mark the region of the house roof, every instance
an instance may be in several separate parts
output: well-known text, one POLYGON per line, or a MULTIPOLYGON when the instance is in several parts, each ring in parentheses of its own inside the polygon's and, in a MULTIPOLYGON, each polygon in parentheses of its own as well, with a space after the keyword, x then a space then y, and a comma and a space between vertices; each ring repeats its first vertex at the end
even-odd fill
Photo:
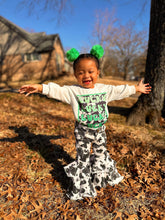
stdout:
POLYGON ((46 33, 45 32, 33 33, 28 32, 21 28, 16 25, 10 21, 5 18, 1 16, 0 17, 0 21, 10 28, 10 29, 18 34, 30 43, 35 47, 35 51, 38 52, 43 52, 50 51, 54 49, 54 45, 53 47, 55 40, 57 40, 58 39, 61 45, 63 52, 64 52, 60 38, 58 34, 46 35, 46 33))

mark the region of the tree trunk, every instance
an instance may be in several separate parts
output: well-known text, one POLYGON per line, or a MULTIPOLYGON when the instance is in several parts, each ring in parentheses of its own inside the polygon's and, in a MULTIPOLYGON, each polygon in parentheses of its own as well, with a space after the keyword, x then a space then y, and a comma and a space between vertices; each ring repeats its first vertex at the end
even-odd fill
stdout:
POLYGON ((125 58, 124 65, 124 72, 123 79, 126 80, 127 80, 128 72, 129 61, 131 61, 127 58, 125 58))
POLYGON ((100 74, 100 78, 103 78, 104 74, 105 76, 104 70, 105 58, 104 57, 100 59, 100 70, 101 68, 100 74))
POLYGON ((164 98, 164 103, 162 111, 162 117, 165 118, 165 96, 164 98))
POLYGON ((127 119, 128 124, 133 125, 142 125, 146 122, 156 127, 160 126, 159 125, 159 121, 163 107, 164 103, 165 93, 165 0, 151 0, 150 26, 149 37, 148 49, 147 56, 145 76, 145 83, 149 82, 152 87, 152 92, 148 95, 142 94, 139 98, 137 102, 131 109, 127 119))

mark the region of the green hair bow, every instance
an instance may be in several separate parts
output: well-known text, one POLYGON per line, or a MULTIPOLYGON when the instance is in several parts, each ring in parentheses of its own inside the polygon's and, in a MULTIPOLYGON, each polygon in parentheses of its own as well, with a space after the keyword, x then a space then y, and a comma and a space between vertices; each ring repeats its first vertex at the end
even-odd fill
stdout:
MULTIPOLYGON (((104 50, 102 46, 100 45, 94 45, 90 51, 90 55, 91 54, 97 58, 98 59, 100 59, 104 54, 104 50)), ((79 56, 79 52, 74 48, 70 49, 69 51, 67 51, 66 55, 68 60, 71 62, 72 62, 78 58, 79 56)))

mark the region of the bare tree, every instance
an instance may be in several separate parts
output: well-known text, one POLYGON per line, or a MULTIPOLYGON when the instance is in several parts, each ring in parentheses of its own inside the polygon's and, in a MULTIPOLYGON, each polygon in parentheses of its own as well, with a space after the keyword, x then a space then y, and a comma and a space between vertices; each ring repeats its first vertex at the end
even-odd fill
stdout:
POLYGON ((145 70, 146 61, 147 55, 147 47, 146 50, 145 50, 141 53, 139 54, 141 55, 137 55, 137 58, 136 56, 133 62, 134 72, 134 76, 137 77, 135 76, 139 77, 144 78, 145 70))
POLYGON ((53 11, 56 18, 57 24, 61 24, 64 19, 65 21, 65 12, 66 10, 71 12, 72 10, 71 0, 19 0, 18 7, 21 8, 27 8, 29 13, 29 15, 34 14, 35 14, 38 16, 42 13, 46 11, 53 11))
POLYGON ((102 69, 106 72, 111 69, 111 70, 115 69, 119 73, 123 73, 123 78, 126 79, 129 72, 134 71, 135 67, 134 64, 138 57, 140 58, 141 54, 144 54, 144 50, 147 48, 146 31, 138 31, 134 28, 135 24, 130 22, 125 25, 119 24, 119 19, 116 18, 114 14, 114 10, 110 12, 106 9, 105 11, 98 11, 96 14, 96 20, 93 32, 93 36, 95 41, 100 44, 104 46, 105 50, 105 54, 104 58, 102 62, 102 69), (115 61, 116 65, 114 69, 114 63, 108 61, 111 60, 115 61), (109 69, 108 66, 108 62, 109 62, 109 69))
POLYGON ((109 43, 109 33, 113 33, 113 31, 115 27, 115 25, 118 20, 115 16, 115 11, 114 9, 110 11, 107 9, 104 10, 106 11, 97 10, 96 13, 96 20, 93 31, 92 32, 92 40, 93 44, 96 43, 101 45, 104 47, 105 53, 104 57, 101 60, 101 70, 102 68, 101 77, 104 75, 105 75, 105 71, 108 69, 109 69, 107 65, 107 55, 109 43), (106 68, 105 66, 106 63, 106 68))
MULTIPOLYGON (((105 48, 107 45, 107 41, 109 41, 108 37, 109 33, 113 33, 113 31, 118 20, 115 16, 115 10, 110 11, 107 9, 104 10, 106 11, 97 10, 95 16, 95 23, 94 28, 92 32, 92 34, 93 40, 94 40, 101 45, 103 45, 105 48)), ((109 42, 108 43, 109 45, 109 42)))
POLYGON ((159 127, 159 121, 161 116, 161 112, 163 109, 165 97, 165 0, 151 0, 150 24, 149 39, 147 57, 145 75, 145 82, 149 82, 152 87, 152 92, 148 95, 141 95, 136 104, 132 108, 127 120, 130 125, 143 125, 146 121, 155 127, 159 127))
POLYGON ((119 63, 118 64, 120 68, 123 73, 123 77, 125 81, 126 80, 129 72, 134 69, 134 60, 143 53, 145 49, 147 46, 146 35, 146 31, 139 31, 135 30, 134 25, 135 27, 134 23, 130 22, 125 25, 121 25, 113 30, 113 34, 109 35, 109 40, 111 43, 111 49, 116 52, 115 53, 118 58, 119 63))

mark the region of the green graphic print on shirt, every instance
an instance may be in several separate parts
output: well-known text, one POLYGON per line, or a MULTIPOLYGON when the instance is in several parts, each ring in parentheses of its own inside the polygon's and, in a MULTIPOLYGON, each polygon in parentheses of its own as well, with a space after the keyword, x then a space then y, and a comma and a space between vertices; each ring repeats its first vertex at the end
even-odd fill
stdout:
POLYGON ((85 125, 91 128, 98 128, 100 127, 107 121, 108 115, 106 103, 106 93, 100 93, 98 94, 81 95, 77 95, 78 99, 78 105, 79 103, 78 112, 78 120, 80 123, 85 125))

